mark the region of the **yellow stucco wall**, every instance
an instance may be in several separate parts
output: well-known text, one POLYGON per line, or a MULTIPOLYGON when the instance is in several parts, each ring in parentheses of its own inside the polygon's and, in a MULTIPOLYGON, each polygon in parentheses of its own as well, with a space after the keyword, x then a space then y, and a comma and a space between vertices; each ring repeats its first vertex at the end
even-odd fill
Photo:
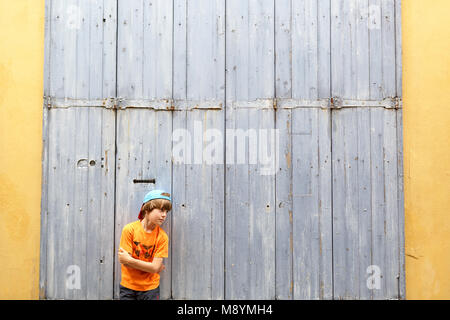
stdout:
MULTIPOLYGON (((450 24, 450 0, 409 0, 402 3, 403 55, 405 205, 406 277, 407 299, 450 299, 450 221, 449 217, 450 199, 450 147, 450 109, 447 104, 450 99, 450 24)), ((0 277, 0 299, 38 299, 40 221, 42 101, 43 91, 44 0, 22 0, 18 1, 0 0, 0 149, 2 153, 0 157, 0 259, 2 266, 0 277)))
POLYGON ((407 299, 450 299, 450 144, 450 31, 450 1, 446 0, 425 1, 421 0, 403 1, 402 17, 403 45, 403 61, 404 129, 405 199, 406 282, 407 299))
POLYGON ((44 46, 44 0, 0 0, 0 153, 0 260, 1 264, 0 281, 0 299, 38 299, 39 267, 40 216, 42 127, 43 68, 44 46))

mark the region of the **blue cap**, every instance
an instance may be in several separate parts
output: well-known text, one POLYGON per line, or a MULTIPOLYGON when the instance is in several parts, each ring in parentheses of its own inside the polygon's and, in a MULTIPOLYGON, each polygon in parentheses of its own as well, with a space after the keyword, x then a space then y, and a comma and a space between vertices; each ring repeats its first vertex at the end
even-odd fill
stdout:
POLYGON ((144 204, 149 201, 155 199, 165 199, 171 201, 170 193, 167 192, 163 190, 152 190, 146 194, 143 200, 143 204, 144 204))
POLYGON ((171 194, 163 190, 153 190, 149 192, 145 195, 145 196, 142 203, 141 209, 138 216, 139 219, 143 219, 143 214, 142 209, 145 203, 151 200, 158 199, 165 199, 171 201, 170 195, 171 194))

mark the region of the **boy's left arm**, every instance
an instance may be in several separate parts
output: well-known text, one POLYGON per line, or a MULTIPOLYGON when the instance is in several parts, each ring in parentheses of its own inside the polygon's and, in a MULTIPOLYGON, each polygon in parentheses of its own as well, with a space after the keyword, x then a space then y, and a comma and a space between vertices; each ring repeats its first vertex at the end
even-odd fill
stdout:
POLYGON ((125 266, 140 270, 145 272, 152 273, 157 273, 161 272, 164 268, 163 262, 163 258, 155 257, 152 262, 148 262, 137 259, 134 258, 121 248, 120 248, 118 253, 119 257, 119 262, 125 266))

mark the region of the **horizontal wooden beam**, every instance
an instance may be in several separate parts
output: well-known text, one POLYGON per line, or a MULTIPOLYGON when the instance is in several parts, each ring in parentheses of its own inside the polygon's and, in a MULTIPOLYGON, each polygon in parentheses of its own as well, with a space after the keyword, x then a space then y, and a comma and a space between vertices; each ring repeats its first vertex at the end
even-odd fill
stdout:
POLYGON ((62 98, 49 97, 45 96, 44 103, 47 108, 96 107, 122 110, 130 108, 149 109, 167 111, 187 111, 196 109, 213 110, 222 110, 224 105, 229 109, 285 109, 308 108, 334 109, 349 108, 364 108, 368 107, 373 108, 402 109, 402 99, 398 97, 387 98, 380 100, 363 100, 343 99, 338 97, 309 100, 282 98, 270 99, 258 99, 250 101, 242 101, 200 100, 145 99, 106 98, 104 99, 84 99, 62 98))

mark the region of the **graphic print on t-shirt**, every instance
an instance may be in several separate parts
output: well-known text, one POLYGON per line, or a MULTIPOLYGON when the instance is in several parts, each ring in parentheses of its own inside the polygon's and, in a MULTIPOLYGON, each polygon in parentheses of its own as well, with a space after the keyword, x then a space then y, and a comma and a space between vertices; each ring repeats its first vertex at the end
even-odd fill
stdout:
POLYGON ((135 247, 133 249, 133 255, 142 259, 143 258, 149 261, 152 256, 154 250, 154 245, 146 245, 141 243, 137 241, 133 241, 133 242, 135 245, 135 247))

